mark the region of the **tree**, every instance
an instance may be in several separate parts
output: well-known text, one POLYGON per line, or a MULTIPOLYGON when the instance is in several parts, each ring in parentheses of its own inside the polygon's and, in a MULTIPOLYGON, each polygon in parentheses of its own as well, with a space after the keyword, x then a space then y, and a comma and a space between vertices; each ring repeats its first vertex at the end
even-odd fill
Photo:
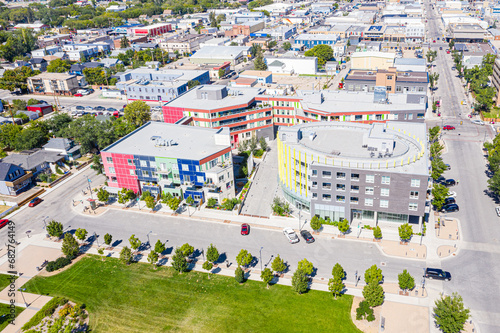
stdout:
POLYGON ((332 269, 332 275, 333 277, 337 277, 341 279, 342 281, 345 277, 345 272, 342 266, 338 263, 336 263, 332 269))
POLYGON ((364 280, 365 278, 365 283, 368 284, 372 282, 378 283, 382 282, 383 279, 382 270, 375 265, 372 265, 370 268, 365 271, 364 280))
POLYGON ((172 266, 177 272, 181 273, 187 271, 188 267, 188 264, 183 252, 180 248, 176 248, 175 253, 172 257, 172 266))
POLYGON ((83 241, 86 239, 88 233, 86 229, 80 228, 79 228, 75 231, 75 235, 78 240, 83 241))
POLYGON ((104 168, 103 167, 100 154, 95 154, 92 158, 92 165, 91 167, 98 175, 103 173, 104 168))
POLYGON ((266 42, 266 47, 269 51, 270 50, 275 47, 277 46, 277 41, 273 40, 266 42))
POLYGON ((440 141, 434 141, 430 146, 430 155, 432 158, 439 157, 444 148, 445 147, 438 142, 440 141))
POLYGON ((253 258, 252 254, 250 253, 246 250, 242 249, 239 253, 236 258, 238 265, 245 267, 249 265, 252 262, 253 258))
POLYGON ((286 41, 287 42, 284 42, 282 46, 285 51, 286 51, 290 50, 292 46, 290 42, 286 41))
POLYGON ((47 67, 47 72, 54 73, 64 73, 69 71, 71 67, 71 62, 64 60, 59 59, 55 59, 51 61, 47 67))
POLYGON ((142 243, 136 236, 135 238, 135 234, 132 234, 130 238, 129 237, 129 242, 131 246, 131 248, 135 251, 139 248, 142 243))
POLYGON ((431 178, 436 181, 437 180, 441 177, 445 170, 447 170, 447 166, 446 165, 440 157, 435 157, 431 162, 431 170, 432 168, 431 174, 431 178))
POLYGON ((453 49, 453 48, 455 44, 454 40, 452 38, 449 42, 449 49, 453 49))
POLYGON ((331 291, 336 300, 338 295, 339 297, 345 288, 345 285, 340 277, 336 276, 335 276, 329 280, 328 286, 330 293, 331 291))
POLYGON ((429 140, 431 143, 437 140, 438 137, 441 130, 442 129, 438 126, 433 126, 435 127, 429 128, 429 140))
POLYGON ((269 285, 272 280, 273 280, 274 276, 270 268, 265 268, 261 273, 260 277, 266 285, 266 288, 269 289, 269 285))
POLYGON ((190 206, 192 206, 194 204, 194 200, 192 196, 190 194, 187 199, 186 197, 186 203, 190 206))
POLYGON ((320 230, 322 226, 321 220, 320 220, 319 216, 316 215, 312 217, 310 221, 310 225, 313 230, 316 231, 320 230))
POLYGON ((356 310, 356 320, 361 320, 365 319, 369 322, 376 320, 373 313, 373 309, 371 309, 367 301, 365 300, 360 302, 358 307, 356 310))
POLYGON ((244 273, 240 266, 238 266, 235 271, 235 278, 237 282, 241 284, 242 283, 245 281, 244 273))
POLYGON ((500 195, 500 173, 498 172, 497 172, 489 179, 488 180, 488 186, 489 190, 493 192, 496 196, 500 195))
POLYGON ((426 54, 427 62, 430 63, 434 62, 434 61, 437 56, 437 51, 433 50, 429 50, 426 54))
POLYGON ((127 121, 134 125, 138 127, 149 121, 151 118, 150 108, 144 101, 137 100, 127 105, 124 110, 124 116, 127 121))
POLYGON ((130 43, 126 36, 125 36, 121 38, 120 43, 120 48, 128 48, 130 45, 130 43))
POLYGON ((156 240, 158 241, 155 243, 154 251, 160 254, 162 254, 165 250, 166 249, 164 243, 163 244, 160 240, 156 240))
POLYGON ((398 283, 400 288, 404 291, 408 290, 412 290, 415 286, 415 282, 414 279, 409 272, 405 269, 404 269, 402 273, 398 275, 398 283))
POLYGON ((179 249, 184 256, 184 257, 188 257, 192 254, 194 253, 194 247, 188 244, 189 243, 184 243, 179 249))
POLYGON ((436 183, 434 184, 431 192, 433 197, 432 203, 437 211, 440 211, 445 202, 445 199, 448 197, 449 191, 447 187, 441 184, 436 183))
POLYGON ((464 325, 470 315, 470 310, 464 307, 463 300, 461 296, 454 292, 451 296, 447 296, 441 295, 441 298, 435 301, 435 307, 433 307, 435 323, 444 333, 459 333, 464 329, 464 325))
POLYGON ((156 265, 158 261, 159 257, 158 253, 155 251, 150 251, 150 253, 148 255, 148 262, 152 264, 155 268, 156 270, 157 266, 156 265))
POLYGON ((341 233, 344 234, 348 232, 350 228, 349 223, 346 219, 342 219, 338 224, 338 228, 341 233))
POLYGON ((320 65, 324 65, 325 63, 333 58, 333 49, 328 45, 323 44, 321 45, 317 45, 303 54, 307 57, 317 57, 318 59, 318 64, 320 65))
POLYGON ((381 239, 382 237, 382 232, 380 227, 378 226, 376 226, 373 230, 373 235, 375 239, 381 239))
POLYGON ((46 229, 49 236, 54 237, 60 238, 63 234, 63 227, 62 223, 52 220, 47 224, 46 229))
POLYGON ((124 263, 128 265, 129 264, 132 262, 132 254, 131 250, 127 247, 125 246, 120 252, 120 260, 124 263))
POLYGON ((25 100, 14 99, 12 102, 12 106, 11 107, 13 111, 20 111, 26 110, 27 104, 25 100))
POLYGON ((218 261, 220 255, 219 252, 215 246, 212 245, 214 244, 209 244, 211 245, 207 248, 207 252, 206 256, 208 261, 214 263, 218 261))
POLYGON ((108 81, 108 76, 104 68, 100 67, 96 67, 94 68, 85 68, 84 67, 83 72, 85 79, 89 85, 107 85, 108 81))
POLYGON ((102 187, 98 190, 97 195, 98 200, 104 203, 108 202, 110 195, 108 191, 104 190, 102 187))
POLYGON ((76 257, 79 251, 79 245, 77 241, 75 239, 72 234, 68 233, 66 233, 63 240, 62 247, 61 249, 64 255, 69 258, 72 259, 76 257))
POLYGON ((155 198, 151 195, 145 198, 146 206, 147 208, 152 209, 156 206, 156 202, 155 198))
POLYGON ((201 84, 198 80, 192 80, 188 81, 188 89, 191 89, 201 84))
POLYGON ((382 286, 374 281, 372 281, 364 287, 362 292, 363 296, 368 303, 371 307, 375 307, 381 305, 383 302, 385 297, 384 292, 382 286))
POLYGON ((268 68, 263 56, 260 52, 255 58, 254 61, 254 69, 260 71, 264 71, 268 68))
POLYGON ((408 242, 411 238, 413 234, 412 226, 407 223, 404 224, 398 227, 399 234, 400 238, 403 242, 408 242))
POLYGON ((224 68, 220 68, 218 71, 218 77, 221 78, 225 75, 226 71, 224 68))
POLYGON ((309 278, 303 270, 297 269, 294 273, 292 277, 292 289, 298 293, 301 294, 306 292, 308 288, 309 282, 309 278))
POLYGON ((437 72, 433 72, 435 73, 429 74, 429 82, 431 90, 433 90, 438 81, 439 78, 439 74, 437 72))
POLYGON ((216 206, 217 204, 217 199, 212 197, 207 200, 207 208, 212 208, 216 206))
POLYGON ((311 275, 313 272, 314 268, 313 264, 306 259, 304 259, 298 262, 298 270, 301 270, 308 275, 311 275))
POLYGON ((210 280, 210 271, 212 270, 213 266, 213 264, 211 262, 207 261, 205 261, 202 266, 202 268, 208 271, 208 277, 210 280))
POLYGON ((280 274, 286 270, 287 266, 281 258, 279 254, 272 260, 271 266, 272 270, 278 274, 280 274))
POLYGON ((104 240, 105 244, 109 246, 111 244, 112 240, 112 235, 111 235, 108 233, 104 235, 104 240))
POLYGON ((268 147, 268 145, 265 139, 266 138, 261 137, 259 141, 259 145, 260 147, 263 151, 267 151, 268 147))

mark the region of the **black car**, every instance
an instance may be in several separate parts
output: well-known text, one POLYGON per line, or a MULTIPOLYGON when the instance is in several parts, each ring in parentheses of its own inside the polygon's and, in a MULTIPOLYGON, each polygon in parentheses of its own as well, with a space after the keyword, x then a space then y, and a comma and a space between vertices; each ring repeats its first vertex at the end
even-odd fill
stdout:
POLYGON ((302 230, 300 233, 301 235, 308 244, 311 243, 312 243, 316 240, 314 238, 310 233, 310 232, 306 230, 302 230))
POLYGON ((447 205, 452 204, 456 204, 456 202, 455 198, 451 197, 449 197, 445 199, 445 203, 443 204, 447 205))
POLYGON ((443 206, 441 210, 444 212, 452 212, 459 211, 459 206, 457 204, 453 203, 451 204, 447 204, 443 206))
POLYGON ((426 268, 424 275, 425 278, 433 279, 437 279, 449 281, 451 280, 451 275, 450 273, 437 268, 426 268))
POLYGON ((456 181, 453 179, 444 179, 444 177, 440 177, 437 181, 439 183, 447 187, 448 187, 456 185, 456 181))
POLYGON ((98 106, 94 108, 96 111, 104 111, 107 109, 102 106, 98 106))

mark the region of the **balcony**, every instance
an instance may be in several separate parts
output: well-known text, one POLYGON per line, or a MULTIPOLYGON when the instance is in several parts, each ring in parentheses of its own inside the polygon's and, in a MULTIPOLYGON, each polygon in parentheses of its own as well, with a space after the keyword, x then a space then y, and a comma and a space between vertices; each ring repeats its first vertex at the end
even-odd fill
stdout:
POLYGON ((6 186, 14 188, 18 185, 32 177, 33 175, 31 171, 26 171, 26 174, 18 178, 13 181, 7 181, 5 182, 6 186))

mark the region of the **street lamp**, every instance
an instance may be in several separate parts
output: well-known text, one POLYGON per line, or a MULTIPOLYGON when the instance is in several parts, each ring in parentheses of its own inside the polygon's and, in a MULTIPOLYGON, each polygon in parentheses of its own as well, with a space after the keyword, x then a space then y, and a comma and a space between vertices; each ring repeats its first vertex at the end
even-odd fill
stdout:
POLYGON ((98 237, 95 231, 94 234, 94 239, 96 240, 98 248, 100 247, 98 241, 98 237))
POLYGON ((358 272, 356 269, 355 276, 355 287, 357 287, 358 281, 358 272))
POLYGON ((46 222, 45 222, 48 217, 49 219, 49 216, 44 216, 46 217, 43 217, 44 228, 46 231, 47 227, 46 222))
POLYGON ((263 269, 262 264, 262 252, 261 254, 263 247, 261 247, 260 250, 260 257, 261 271, 261 273, 263 269))
POLYGON ((90 191, 91 199, 93 199, 92 191, 90 183, 91 183, 91 181, 87 175, 82 176, 87 179, 89 191, 90 191))
POLYGON ((150 242, 149 235, 153 232, 151 231, 147 234, 148 242, 149 247, 151 247, 150 242))
POLYGON ((299 202, 299 232, 301 229, 301 210, 302 206, 299 202))

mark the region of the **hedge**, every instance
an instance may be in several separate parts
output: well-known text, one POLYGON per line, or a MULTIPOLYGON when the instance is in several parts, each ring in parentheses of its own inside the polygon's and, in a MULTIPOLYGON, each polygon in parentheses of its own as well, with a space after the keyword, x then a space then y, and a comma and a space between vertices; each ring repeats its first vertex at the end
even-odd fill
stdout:
POLYGON ((22 327, 22 330, 27 330, 33 327, 38 325, 46 317, 51 316, 58 307, 67 303, 68 299, 61 297, 55 297, 48 302, 22 327))
POLYGON ((71 264, 71 260, 69 258, 65 257, 61 257, 53 261, 51 261, 47 263, 46 270, 49 272, 51 272, 59 269, 71 264))

